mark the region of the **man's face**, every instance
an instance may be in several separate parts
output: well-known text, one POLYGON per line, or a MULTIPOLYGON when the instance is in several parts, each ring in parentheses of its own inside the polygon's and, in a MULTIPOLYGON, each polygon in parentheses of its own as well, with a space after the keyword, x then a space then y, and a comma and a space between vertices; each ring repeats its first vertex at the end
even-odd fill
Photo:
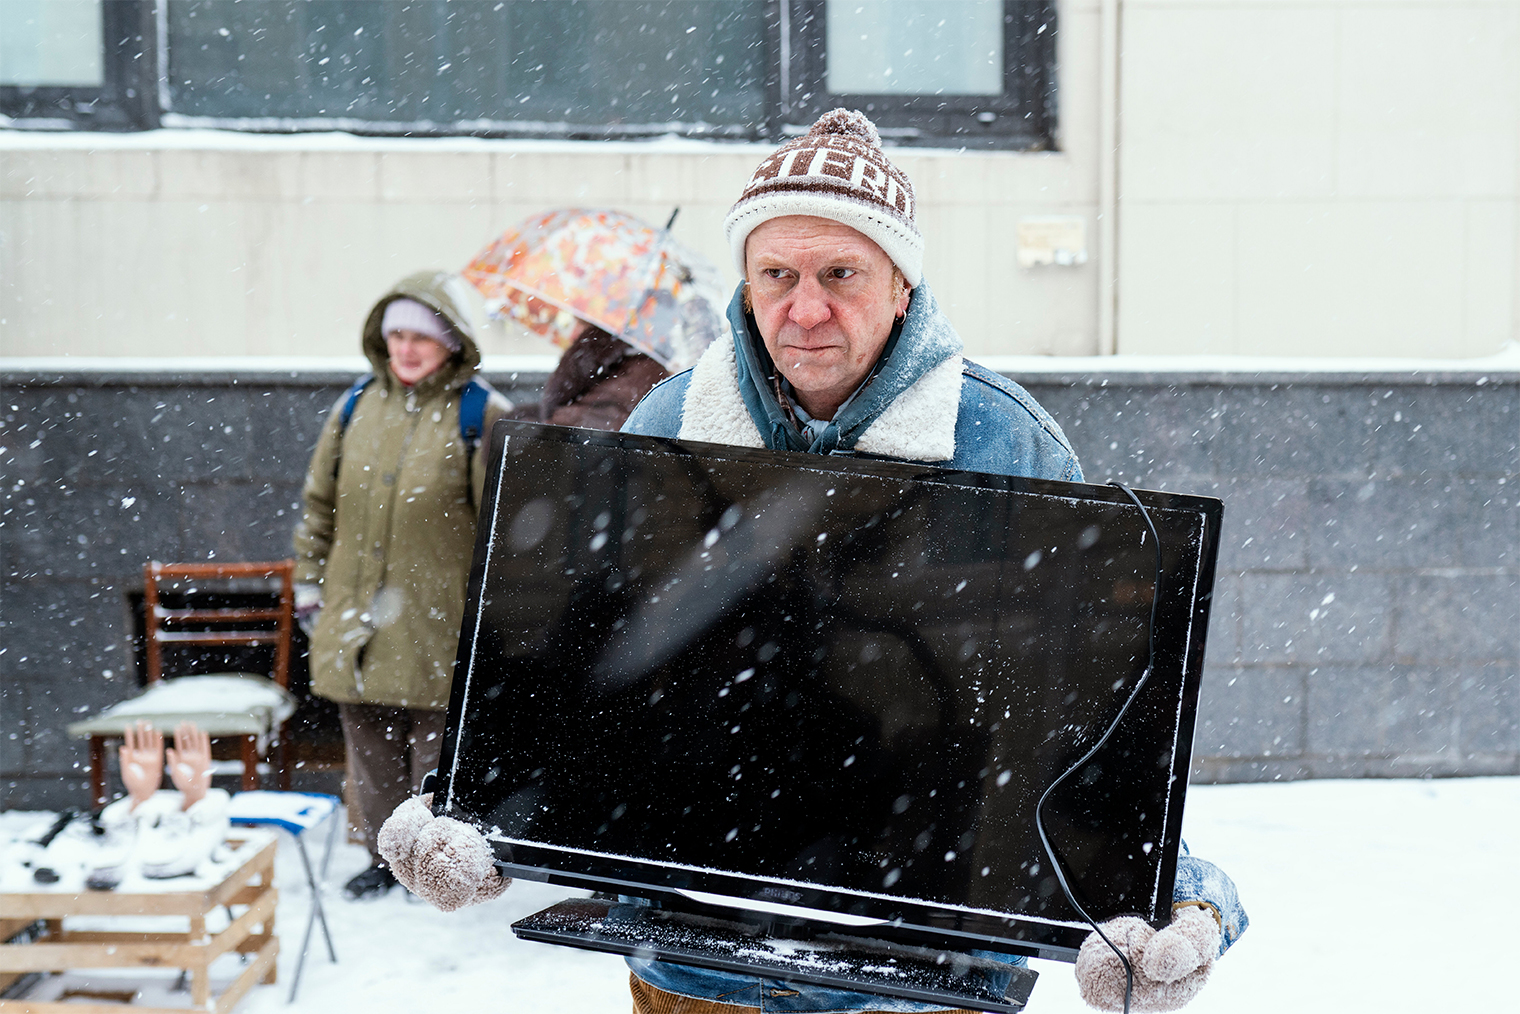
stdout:
POLYGON ((412 386, 434 373, 444 365, 451 353, 442 344, 425 334, 411 330, 399 329, 385 334, 391 372, 405 385, 412 386))
POLYGON ((832 220, 808 216, 786 216, 764 222, 748 236, 745 251, 746 274, 755 319, 767 349, 778 370, 789 381, 804 409, 815 418, 829 419, 867 375, 886 344, 895 318, 906 311, 909 291, 894 279, 895 267, 885 252, 864 234, 832 220))

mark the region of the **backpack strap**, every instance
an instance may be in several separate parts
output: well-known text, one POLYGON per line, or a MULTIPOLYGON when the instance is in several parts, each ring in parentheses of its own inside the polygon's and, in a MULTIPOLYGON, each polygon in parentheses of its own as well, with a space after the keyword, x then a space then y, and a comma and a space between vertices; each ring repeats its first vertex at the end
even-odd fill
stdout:
POLYGON ((459 420, 460 436, 465 448, 466 480, 467 496, 478 511, 478 505, 474 505, 473 480, 473 456, 482 438, 485 410, 491 393, 489 387, 473 376, 461 390, 459 410, 459 420))
POLYGON ((342 450, 341 438, 350 422, 355 410, 356 404, 364 391, 374 379, 374 375, 370 374, 357 379, 347 391, 342 406, 339 411, 339 444, 334 458, 333 473, 334 480, 336 480, 341 466, 342 450))
POLYGON ((465 442, 467 453, 473 453, 482 437, 485 410, 491 391, 477 379, 472 377, 461 391, 459 422, 461 439, 465 442))
POLYGON ((340 434, 344 432, 349 424, 360 396, 370 383, 375 379, 371 373, 360 378, 353 383, 346 394, 344 403, 340 413, 340 434))

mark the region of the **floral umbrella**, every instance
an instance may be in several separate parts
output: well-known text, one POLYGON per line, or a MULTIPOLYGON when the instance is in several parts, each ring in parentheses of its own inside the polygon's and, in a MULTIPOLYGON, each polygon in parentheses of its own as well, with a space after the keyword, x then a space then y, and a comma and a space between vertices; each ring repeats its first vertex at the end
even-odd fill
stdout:
POLYGON ((559 209, 532 217, 502 235, 472 260, 462 273, 482 292, 492 316, 510 318, 565 349, 575 339, 580 320, 589 321, 675 372, 693 365, 700 354, 723 330, 724 295, 716 269, 709 261, 675 241, 667 229, 657 229, 626 213, 603 209, 559 209))

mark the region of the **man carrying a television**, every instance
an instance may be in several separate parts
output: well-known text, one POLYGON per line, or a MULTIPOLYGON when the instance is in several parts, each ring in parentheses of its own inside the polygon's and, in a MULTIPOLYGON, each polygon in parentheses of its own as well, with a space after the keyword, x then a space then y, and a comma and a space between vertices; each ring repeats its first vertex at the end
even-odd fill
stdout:
MULTIPOLYGON (((821 116, 808 133, 781 146, 758 166, 724 223, 742 282, 727 312, 734 340, 714 342, 694 368, 655 386, 626 421, 625 432, 797 452, 876 455, 980 472, 1082 482, 1081 465, 1060 427, 1022 387, 961 356, 962 344, 921 275, 924 241, 915 224, 912 183, 884 154, 875 126, 861 113, 840 109, 821 116)), ((1084 1000, 1102 1010, 1124 1009, 1128 976, 1115 950, 1123 950, 1133 968, 1131 1011, 1175 1011, 1197 994, 1212 966, 1248 925, 1231 880, 1212 865, 1184 854, 1178 862, 1172 924, 1158 932, 1138 917, 1114 918, 1089 935, 1075 966, 1084 1000)), ((929 1004, 824 988, 813 989, 649 959, 629 958, 634 1014, 739 1014, 739 1009, 795 1012, 944 1010, 929 1004)), ((404 803, 382 829, 379 847, 402 884, 445 911, 497 896, 509 883, 494 869, 492 849, 472 826, 432 814, 428 795, 404 803)))

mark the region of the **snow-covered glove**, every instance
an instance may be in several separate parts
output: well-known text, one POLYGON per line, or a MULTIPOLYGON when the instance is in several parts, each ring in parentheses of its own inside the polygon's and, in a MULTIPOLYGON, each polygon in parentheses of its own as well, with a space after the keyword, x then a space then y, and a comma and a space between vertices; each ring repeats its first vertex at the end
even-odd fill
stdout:
POLYGON ((294 612, 296 620, 302 631, 310 638, 315 627, 318 615, 323 605, 321 584, 299 583, 294 586, 294 612))
POLYGON ((499 896, 511 882, 494 868, 494 851, 475 827, 449 817, 435 817, 432 812, 432 793, 410 798, 401 804, 384 823, 377 838, 378 849, 400 884, 445 913, 499 896))
MULTIPOLYGON (((1179 1009, 1192 1000, 1206 982, 1220 947, 1220 925, 1211 910, 1194 904, 1177 909, 1170 924, 1158 932, 1140 917, 1119 917, 1102 924, 1103 933, 1126 955, 1133 968, 1133 990, 1130 1009, 1134 1012, 1165 1012, 1179 1009)), ((1089 934, 1080 949, 1074 969, 1082 997, 1092 1007, 1106 1011, 1123 1011, 1127 979, 1123 964, 1108 944, 1095 932, 1089 934)))

